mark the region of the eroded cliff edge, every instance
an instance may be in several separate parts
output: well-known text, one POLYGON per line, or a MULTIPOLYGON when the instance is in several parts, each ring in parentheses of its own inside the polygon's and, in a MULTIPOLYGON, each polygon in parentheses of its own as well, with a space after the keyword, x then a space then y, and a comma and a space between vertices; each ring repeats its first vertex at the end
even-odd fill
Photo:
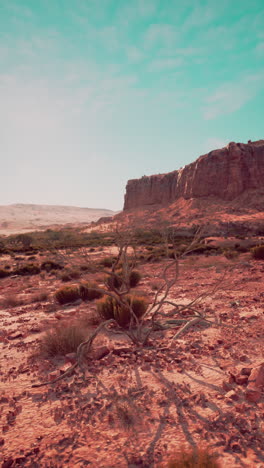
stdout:
POLYGON ((126 187, 124 210, 132 209, 150 205, 162 205, 171 203, 182 197, 185 200, 211 197, 215 197, 227 201, 231 201, 248 191, 264 191, 264 139, 246 144, 232 142, 222 149, 218 149, 200 157, 194 162, 186 166, 182 169, 165 174, 161 174, 149 176, 145 176, 139 179, 129 180, 126 187))

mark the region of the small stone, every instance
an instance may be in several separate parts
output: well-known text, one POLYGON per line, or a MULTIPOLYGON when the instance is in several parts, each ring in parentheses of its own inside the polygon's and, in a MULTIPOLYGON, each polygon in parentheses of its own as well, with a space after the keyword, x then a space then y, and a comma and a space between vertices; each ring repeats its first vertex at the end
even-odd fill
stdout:
POLYGON ((66 363, 61 366, 60 366, 59 370, 60 374, 64 374, 68 369, 72 367, 70 363, 68 363, 70 362, 66 363))
POLYGON ((63 316, 60 312, 56 312, 54 315, 54 316, 57 320, 61 320, 63 317, 63 316))
POLYGON ((150 371, 151 370, 151 366, 149 364, 145 364, 141 366, 141 370, 144 371, 150 371))
POLYGON ((236 377, 236 383, 239 385, 243 385, 248 383, 248 376, 240 376, 242 375, 236 377))
POLYGON ((251 385, 255 388, 260 390, 263 389, 264 389, 264 363, 260 364, 262 365, 255 367, 257 368, 252 369, 249 380, 249 388, 251 385))
POLYGON ((102 346, 99 348, 94 349, 92 355, 95 360, 99 360, 103 358, 109 354, 110 353, 110 349, 106 346, 102 346))
POLYGON ((240 361, 242 362, 246 362, 248 359, 249 358, 245 355, 241 355, 239 358, 240 361))
POLYGON ((75 364, 76 363, 77 355, 77 354, 73 352, 74 353, 69 353, 65 355, 66 362, 68 362, 72 364, 75 364))
POLYGON ((247 401, 255 403, 259 402, 259 401, 261 397, 261 393, 260 391, 256 389, 257 390, 252 389, 248 389, 246 392, 245 396, 247 400, 247 401))
POLYGON ((59 377, 60 376, 60 372, 61 371, 57 370, 52 372, 49 374, 49 380, 52 381, 59 377))
POLYGON ((12 467, 12 466, 14 462, 13 458, 7 458, 9 459, 5 459, 2 465, 2 468, 8 468, 12 467))
POLYGON ((17 339, 23 336, 23 335, 20 331, 16 331, 7 336, 8 339, 11 340, 17 339))
POLYGON ((223 390, 225 390, 227 392, 231 390, 232 390, 232 384, 226 381, 223 381, 222 386, 223 390))
POLYGON ((249 368, 245 367, 241 369, 240 373, 241 375, 250 376, 252 369, 253 368, 249 368))
POLYGON ((239 400, 239 396, 237 394, 234 390, 231 390, 227 393, 226 393, 225 397, 229 399, 234 401, 238 401, 239 400))
POLYGON ((4 441, 5 442, 4 438, 0 438, 0 446, 4 445, 4 441))

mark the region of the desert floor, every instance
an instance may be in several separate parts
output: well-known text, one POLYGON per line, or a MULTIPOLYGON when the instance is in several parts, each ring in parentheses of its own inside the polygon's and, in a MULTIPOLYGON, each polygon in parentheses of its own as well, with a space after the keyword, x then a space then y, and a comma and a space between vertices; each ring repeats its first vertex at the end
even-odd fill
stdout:
MULTIPOLYGON (((31 276, 8 277, 0 280, 0 377, 0 418, 2 429, 0 441, 2 467, 100 467, 104 468, 147 467, 166 467, 168 462, 179 448, 206 445, 219 454, 219 461, 223 467, 264 467, 264 392, 255 402, 250 399, 250 372, 264 362, 264 261, 254 261, 247 252, 232 261, 221 255, 206 257, 202 255, 187 257, 181 261, 179 279, 170 292, 169 299, 179 304, 185 304, 202 295, 195 307, 218 325, 196 323, 177 339, 172 339, 179 328, 153 331, 147 346, 141 347, 132 343, 124 333, 116 334, 113 328, 99 335, 94 341, 91 353, 87 357, 83 371, 78 368, 74 374, 52 384, 52 380, 61 375, 74 361, 74 356, 47 358, 39 353, 38 348, 45 331, 56 324, 77 321, 87 328, 87 335, 96 328, 96 302, 78 302, 62 307, 54 300, 54 292, 63 285, 59 277, 47 273, 31 276), (32 384, 50 381, 49 385, 32 388, 32 384), (44 292, 49 296, 43 300, 40 295, 44 292)), ((151 304, 165 266, 171 259, 153 263, 140 263, 137 267, 143 278, 135 290, 140 295, 144 295, 151 304)), ((81 278, 70 283, 77 283, 85 279, 102 280, 102 274, 84 272, 81 278)), ((168 304, 161 309, 164 314, 161 321, 174 316, 174 308, 168 304)), ((96 251, 90 254, 92 260, 108 255, 108 250, 96 251)), ((68 258, 72 265, 78 265, 80 259, 77 252, 68 258)), ((6 256, 0 259, 2 265, 12 263, 13 259, 6 256)))

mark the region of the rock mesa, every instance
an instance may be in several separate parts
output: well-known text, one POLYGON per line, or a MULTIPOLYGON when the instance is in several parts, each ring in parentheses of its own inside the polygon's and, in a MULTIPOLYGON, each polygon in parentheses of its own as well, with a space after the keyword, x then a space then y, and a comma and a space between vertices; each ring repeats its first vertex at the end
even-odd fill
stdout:
POLYGON ((214 150, 205 155, 201 156, 194 162, 181 169, 165 174, 161 174, 149 176, 145 176, 139 179, 129 180, 126 187, 124 210, 132 209, 148 205, 162 205, 171 203, 182 197, 184 200, 193 199, 215 197, 225 201, 230 201, 234 200, 246 191, 264 191, 264 140, 260 140, 255 142, 250 141, 246 144, 230 142, 225 148, 214 150))

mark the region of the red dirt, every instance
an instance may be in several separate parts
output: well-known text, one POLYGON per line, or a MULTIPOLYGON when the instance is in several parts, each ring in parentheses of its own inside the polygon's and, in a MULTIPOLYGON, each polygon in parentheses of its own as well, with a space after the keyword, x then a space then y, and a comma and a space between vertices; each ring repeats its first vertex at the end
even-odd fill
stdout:
MULTIPOLYGON (((102 345, 110 350, 99 360, 100 354, 88 356, 84 376, 81 371, 52 385, 32 389, 31 385, 56 377, 67 368, 68 358, 47 359, 37 355, 36 350, 44 330, 65 318, 73 319, 85 313, 92 314, 95 309, 95 303, 82 303, 63 307, 55 304, 53 294, 62 282, 47 274, 43 276, 7 278, 0 280, 0 293, 3 298, 22 294, 25 305, 0 308, 1 381, 0 385, 1 397, 0 419, 3 427, 0 442, 2 453, 2 467, 24 466, 29 467, 82 467, 86 466, 110 468, 141 467, 164 467, 180 445, 195 446, 205 443, 220 455, 219 460, 223 467, 264 467, 263 445, 264 388, 260 389, 260 399, 255 403, 246 398, 249 374, 264 361, 264 322, 263 318, 264 290, 264 263, 251 260, 248 253, 243 255, 231 262, 222 256, 190 257, 181 262, 180 278, 170 293, 170 299, 180 303, 185 303, 210 290, 222 276, 224 269, 229 268, 225 278, 214 295, 209 294, 200 301, 200 310, 223 322, 217 327, 196 324, 177 340, 171 340, 178 329, 154 332, 147 347, 138 348, 130 342, 126 336, 109 332, 97 338, 94 344, 94 354, 102 345), (30 303, 30 296, 41 291, 49 292, 51 299, 38 303, 30 303)), ((167 261, 141 264, 139 268, 143 278, 136 290, 145 295, 151 302, 155 293, 154 288, 167 261)), ((169 305, 162 309, 167 318, 172 318, 173 314, 169 305)))

